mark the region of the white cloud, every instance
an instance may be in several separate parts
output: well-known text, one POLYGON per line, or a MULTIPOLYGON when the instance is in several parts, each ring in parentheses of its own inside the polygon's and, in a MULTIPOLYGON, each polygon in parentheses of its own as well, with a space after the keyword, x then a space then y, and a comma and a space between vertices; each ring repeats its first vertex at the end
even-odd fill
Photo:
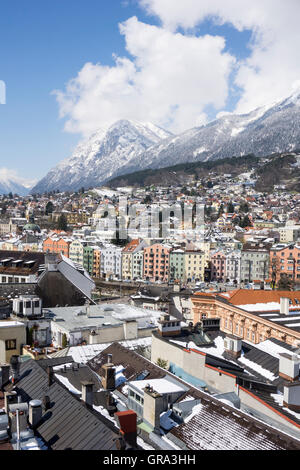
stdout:
POLYGON ((205 106, 214 106, 218 111, 224 108, 228 95, 229 77, 236 60, 224 51, 225 41, 223 37, 206 35, 201 37, 183 34, 140 22, 135 16, 120 24, 120 32, 124 36, 127 50, 132 59, 115 57, 115 65, 110 67, 100 64, 86 63, 76 77, 69 81, 64 91, 55 91, 60 109, 60 116, 66 119, 65 130, 71 132, 80 132, 86 136, 101 126, 105 126, 119 119, 135 119, 141 121, 150 121, 177 132, 206 122, 205 106))
POLYGON ((140 0, 140 4, 147 9, 149 13, 157 15, 161 20, 164 28, 174 32, 179 27, 186 29, 193 28, 198 25, 201 33, 201 22, 208 18, 212 19, 218 24, 231 23, 239 32, 246 29, 252 30, 251 53, 248 59, 240 63, 236 77, 235 82, 242 90, 242 95, 237 107, 238 112, 250 111, 256 107, 281 98, 289 94, 300 77, 300 65, 298 48, 300 43, 300 30, 299 26, 300 8, 300 0, 252 0, 247 2, 239 0, 140 0))

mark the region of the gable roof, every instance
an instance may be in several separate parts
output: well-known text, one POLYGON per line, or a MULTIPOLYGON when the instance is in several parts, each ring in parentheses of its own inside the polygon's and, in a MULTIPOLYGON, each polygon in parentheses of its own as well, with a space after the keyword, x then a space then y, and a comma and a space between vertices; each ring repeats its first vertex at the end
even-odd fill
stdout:
POLYGON ((259 450, 300 449, 300 441, 261 422, 241 411, 225 404, 208 394, 195 388, 189 384, 134 352, 129 351, 118 343, 114 343, 88 363, 92 369, 97 371, 101 376, 101 367, 107 360, 107 354, 112 354, 112 361, 115 366, 125 366, 122 372, 128 381, 134 381, 139 374, 145 370, 149 372, 146 381, 155 378, 159 379, 168 376, 190 389, 179 398, 178 403, 188 396, 201 401, 202 406, 200 411, 186 423, 175 427, 167 435, 167 439, 171 434, 176 444, 176 439, 180 439, 182 445, 191 450, 225 449, 230 450, 248 450, 252 449, 259 450))
MULTIPOLYGON (((37 427, 37 431, 50 450, 112 450, 117 448, 114 439, 118 437, 118 431, 109 420, 96 412, 87 408, 83 402, 75 396, 70 393, 63 385, 54 379, 53 385, 48 386, 48 373, 39 365, 39 361, 30 360, 20 364, 20 377, 15 386, 15 388, 21 396, 23 400, 28 402, 33 399, 43 400, 44 395, 50 396, 50 409, 43 414, 43 418, 37 427)), ((6 387, 6 390, 12 389, 12 383, 6 387)))
MULTIPOLYGON (((194 389, 187 392, 186 396, 191 396, 195 399, 200 399, 203 406, 200 406, 195 414, 185 422, 171 430, 169 435, 183 442, 188 450, 292 450, 300 449, 300 442, 287 435, 267 426, 259 421, 253 419, 244 413, 234 408, 231 409, 223 403, 218 403, 213 399, 203 398, 202 393, 194 389)), ((178 402, 186 397, 182 396, 178 402)))

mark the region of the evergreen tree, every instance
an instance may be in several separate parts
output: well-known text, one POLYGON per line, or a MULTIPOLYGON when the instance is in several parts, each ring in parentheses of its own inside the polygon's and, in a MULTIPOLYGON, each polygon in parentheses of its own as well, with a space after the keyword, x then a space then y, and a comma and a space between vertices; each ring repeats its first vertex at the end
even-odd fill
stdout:
POLYGON ((64 333, 62 337, 62 347, 65 348, 68 346, 68 342, 66 333, 64 333))
POLYGON ((67 220, 65 215, 63 214, 59 217, 57 225, 58 230, 67 231, 68 229, 67 220))
POLYGON ((47 215, 52 214, 54 207, 53 203, 50 201, 48 201, 48 202, 45 209, 45 215, 47 215))

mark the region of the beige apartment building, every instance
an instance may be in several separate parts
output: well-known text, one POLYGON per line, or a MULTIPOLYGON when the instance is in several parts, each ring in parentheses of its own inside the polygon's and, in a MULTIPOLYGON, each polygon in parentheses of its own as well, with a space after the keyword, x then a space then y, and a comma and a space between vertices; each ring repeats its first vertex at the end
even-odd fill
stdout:
POLYGON ((22 346, 26 344, 26 328, 24 323, 16 321, 2 320, 4 321, 0 321, 0 363, 9 363, 12 355, 20 355, 22 351, 22 346))

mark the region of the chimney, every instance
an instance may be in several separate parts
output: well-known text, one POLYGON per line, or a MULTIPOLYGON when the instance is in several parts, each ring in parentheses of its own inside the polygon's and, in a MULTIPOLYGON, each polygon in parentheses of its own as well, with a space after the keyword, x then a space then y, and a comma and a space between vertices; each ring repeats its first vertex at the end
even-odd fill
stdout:
POLYGON ((226 335, 226 338, 224 338, 224 344, 225 352, 226 352, 228 356, 230 356, 234 358, 238 358, 241 356, 242 344, 242 339, 233 335, 226 335))
POLYGON ((289 315, 289 303, 290 299, 285 297, 281 297, 280 300, 280 314, 283 315, 289 315))
POLYGON ((160 434, 160 414, 165 411, 164 402, 164 397, 153 389, 148 383, 144 389, 143 418, 145 422, 153 428, 154 433, 160 434))
POLYGON ((10 361, 10 365, 12 378, 11 380, 13 384, 15 384, 19 377, 20 373, 20 365, 19 356, 17 355, 12 355, 10 361))
POLYGON ((31 427, 36 427, 39 423, 41 421, 43 412, 42 409, 42 401, 40 400, 31 400, 29 403, 29 415, 28 420, 31 427))
POLYGON ((54 376, 53 367, 49 365, 47 368, 48 380, 48 386, 50 387, 54 382, 54 376))
POLYGON ((10 366, 9 364, 1 364, 0 367, 0 390, 9 382, 9 378, 10 366))
POLYGON ((284 387, 283 402, 283 406, 287 407, 289 409, 298 413, 299 413, 300 409, 300 382, 294 382, 292 383, 285 383, 284 387))
POLYGON ((46 412, 49 408, 50 410, 50 403, 51 405, 50 397, 47 395, 46 394, 43 398, 43 403, 44 409, 46 412))
POLYGON ((4 398, 5 412, 7 415, 9 411, 9 405, 18 403, 18 399, 17 392, 14 390, 13 390, 9 392, 4 392, 4 398))
POLYGON ((82 400, 86 405, 87 407, 92 408, 94 403, 94 393, 93 389, 94 387, 94 383, 92 382, 87 381, 83 381, 81 382, 82 388, 82 400))
POLYGON ((115 368, 113 363, 112 362, 112 356, 113 355, 109 354, 108 355, 107 363, 102 366, 103 371, 104 373, 102 379, 102 384, 104 389, 107 390, 114 390, 115 388, 115 368))
POLYGON ((129 446, 136 449, 137 443, 137 413, 131 410, 124 411, 115 413, 115 416, 120 428, 120 435, 129 446))
POLYGON ((14 404, 9 404, 8 409, 9 413, 9 417, 11 425, 11 432, 12 434, 16 432, 17 432, 18 425, 19 427, 20 432, 25 431, 27 430, 28 404, 26 403, 16 403, 14 404), (19 421, 18 423, 18 419, 19 417, 19 421))
POLYGON ((280 355, 279 353, 279 376, 290 382, 293 382, 299 379, 299 368, 300 360, 296 354, 281 353, 280 355))

